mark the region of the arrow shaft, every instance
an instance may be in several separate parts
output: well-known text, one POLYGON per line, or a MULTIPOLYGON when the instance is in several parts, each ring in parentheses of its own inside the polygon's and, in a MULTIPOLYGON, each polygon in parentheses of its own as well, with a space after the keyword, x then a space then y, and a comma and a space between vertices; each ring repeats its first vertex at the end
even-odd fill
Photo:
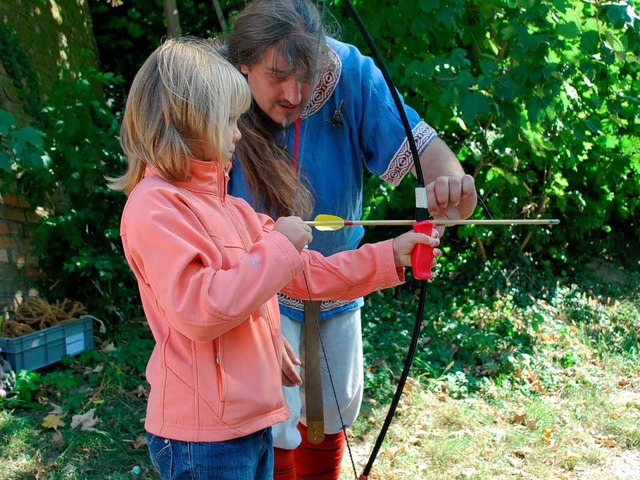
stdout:
MULTIPOLYGON (((558 219, 487 219, 483 220, 433 220, 434 225, 448 226, 465 225, 554 225, 559 223, 558 219)), ((410 226, 414 224, 416 220, 337 220, 335 221, 305 221, 306 224, 313 227, 350 226, 356 226, 360 225, 365 226, 410 226)))

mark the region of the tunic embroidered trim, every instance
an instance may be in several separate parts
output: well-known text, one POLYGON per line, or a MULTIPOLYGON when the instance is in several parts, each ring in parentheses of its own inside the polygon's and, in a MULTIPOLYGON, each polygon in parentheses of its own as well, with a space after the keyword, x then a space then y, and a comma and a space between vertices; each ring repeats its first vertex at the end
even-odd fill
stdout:
MULTIPOLYGON (((300 300, 294 299, 278 292, 278 300, 281 305, 288 307, 295 310, 304 311, 304 303, 300 300)), ((343 301, 345 300, 322 300, 321 303, 321 311, 326 311, 336 309, 354 303, 354 300, 343 301)))
POLYGON ((320 110, 334 92, 340 79, 342 68, 342 62, 338 55, 333 49, 328 49, 329 55, 328 64, 320 74, 318 81, 313 88, 309 101, 306 106, 301 115, 301 119, 305 119, 320 110))
MULTIPOLYGON (((408 140, 406 138, 395 154, 392 161, 389 165, 388 169, 379 177, 392 185, 398 186, 403 177, 409 172, 414 163, 408 140)), ((425 122, 421 122, 412 130, 418 152, 420 152, 437 136, 437 132, 429 125, 425 122)))

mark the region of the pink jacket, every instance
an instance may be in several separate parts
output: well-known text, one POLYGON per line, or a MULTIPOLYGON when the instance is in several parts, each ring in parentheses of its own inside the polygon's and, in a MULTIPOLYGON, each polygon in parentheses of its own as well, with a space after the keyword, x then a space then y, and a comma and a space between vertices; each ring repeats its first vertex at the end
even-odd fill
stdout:
POLYGON ((121 220, 121 236, 127 260, 138 282, 143 307, 156 344, 148 363, 146 375, 151 387, 145 424, 147 432, 183 441, 220 441, 247 435, 284 420, 289 415, 281 391, 282 342, 276 292, 281 291, 294 298, 309 299, 304 271, 313 300, 357 298, 376 290, 397 285, 404 280, 403 269, 396 269, 390 240, 326 258, 313 251, 298 252, 285 236, 272 230, 274 223, 269 217, 255 212, 244 200, 226 194, 228 175, 218 163, 193 160, 192 177, 187 183, 171 184, 149 170, 128 198, 121 220))

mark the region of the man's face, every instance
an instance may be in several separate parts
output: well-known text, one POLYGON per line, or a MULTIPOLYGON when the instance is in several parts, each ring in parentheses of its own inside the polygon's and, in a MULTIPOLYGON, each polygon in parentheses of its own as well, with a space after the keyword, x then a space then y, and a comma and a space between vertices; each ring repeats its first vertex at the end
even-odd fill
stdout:
POLYGON ((261 60, 252 66, 241 65, 240 70, 246 77, 254 99, 263 112, 267 114, 274 122, 284 125, 292 123, 300 116, 308 101, 311 88, 311 81, 306 74, 298 74, 287 71, 286 62, 276 54, 273 47, 267 49, 261 60))

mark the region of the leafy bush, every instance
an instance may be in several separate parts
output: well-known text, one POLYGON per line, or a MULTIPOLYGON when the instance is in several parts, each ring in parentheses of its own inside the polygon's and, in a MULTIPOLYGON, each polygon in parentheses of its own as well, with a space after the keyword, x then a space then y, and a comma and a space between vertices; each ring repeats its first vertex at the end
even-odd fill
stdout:
POLYGON ((126 165, 118 143, 119 120, 106 104, 97 85, 109 86, 121 83, 122 79, 113 75, 89 71, 73 78, 62 78, 54 88, 54 94, 38 113, 30 126, 19 128, 11 123, 15 120, 6 111, 0 116, 3 138, 5 180, 13 180, 32 206, 41 208, 44 216, 36 229, 32 244, 44 274, 41 291, 50 300, 68 298, 84 303, 92 314, 110 320, 139 312, 132 300, 138 294, 121 249, 119 235, 119 219, 125 199, 124 195, 107 189, 105 176, 120 174, 126 165))
MULTIPOLYGON (((108 190, 104 176, 113 176, 124 171, 125 162, 118 143, 119 119, 93 91, 91 86, 94 81, 106 86, 120 83, 122 78, 95 72, 85 72, 86 76, 74 79, 71 92, 59 92, 43 112, 48 134, 47 148, 52 159, 48 176, 35 186, 49 195, 50 212, 37 231, 34 243, 43 260, 43 267, 50 283, 46 289, 57 297, 75 298, 84 302, 91 311, 98 309, 105 318, 113 318, 113 314, 121 309, 122 315, 131 313, 131 298, 138 294, 121 249, 119 234, 119 218, 126 198, 121 193, 108 190)), ((60 87, 68 88, 69 83, 60 82, 60 87)))
MULTIPOLYGON (((457 228, 446 235, 448 258, 442 269, 458 281, 478 282, 474 273, 490 267, 504 272, 489 281, 502 283, 503 293, 515 274, 530 283, 529 290, 538 292, 548 272, 567 275, 576 259, 586 254, 620 256, 638 264, 633 248, 640 233, 640 142, 638 132, 639 50, 638 17, 635 6, 628 0, 612 3, 575 1, 493 0, 376 1, 355 3, 407 101, 440 131, 476 179, 479 193, 496 217, 559 217, 562 223, 554 227, 457 228), (395 15, 379 15, 392 9, 395 15)), ((103 71, 119 72, 122 76, 84 71, 67 88, 59 87, 46 106, 36 105, 32 127, 19 128, 9 115, 0 116, 4 153, 0 153, 0 169, 17 177, 32 203, 49 209, 35 240, 47 277, 46 292, 55 297, 67 296, 83 301, 95 314, 113 318, 137 314, 137 292, 119 247, 118 222, 124 197, 105 188, 104 176, 121 173, 125 165, 117 141, 119 116, 132 75, 166 33, 162 3, 131 0, 113 9, 104 1, 89 2, 103 71)), ((410 217, 413 213, 412 183, 409 179, 399 188, 389 188, 370 177, 365 198, 365 215, 410 217)), ((209 37, 221 31, 212 4, 187 1, 179 5, 183 33, 209 37)), ((340 36, 367 49, 339 0, 326 4, 325 19, 340 26, 340 36)), ((243 2, 224 2, 226 20, 231 18, 243 2)), ((370 229, 366 239, 389 235, 370 229)), ((38 85, 27 78, 27 83, 34 92, 38 85)))
MULTIPOLYGON (((606 2, 512 0, 382 1, 360 2, 356 5, 406 100, 437 128, 475 177, 480 194, 495 215, 504 218, 545 216, 561 218, 562 224, 552 229, 507 228, 486 230, 458 229, 461 238, 474 237, 479 251, 490 257, 493 251, 500 256, 515 247, 564 262, 569 244, 573 254, 595 253, 628 254, 640 233, 640 141, 638 115, 640 79, 638 13, 632 1, 606 2), (393 8, 394 15, 379 15, 393 8)), ((335 15, 344 26, 343 37, 358 44, 363 44, 355 27, 342 21, 348 14, 340 7, 335 15)), ((392 203, 400 215, 412 215, 412 198, 397 198, 394 191, 392 203)))

